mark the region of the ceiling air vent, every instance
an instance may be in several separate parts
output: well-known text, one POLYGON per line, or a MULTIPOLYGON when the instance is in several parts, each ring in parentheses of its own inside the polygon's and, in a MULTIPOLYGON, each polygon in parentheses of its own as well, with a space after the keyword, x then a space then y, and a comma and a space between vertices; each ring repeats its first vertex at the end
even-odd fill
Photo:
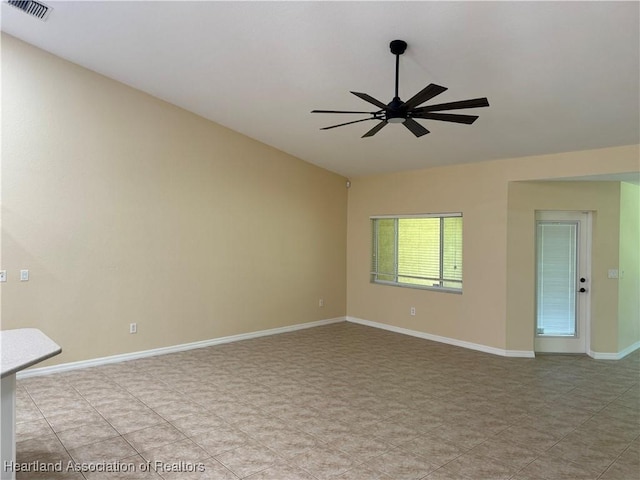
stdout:
POLYGON ((9 0, 8 3, 13 6, 23 11, 44 21, 46 20, 51 10, 51 7, 39 2, 32 0, 9 0))

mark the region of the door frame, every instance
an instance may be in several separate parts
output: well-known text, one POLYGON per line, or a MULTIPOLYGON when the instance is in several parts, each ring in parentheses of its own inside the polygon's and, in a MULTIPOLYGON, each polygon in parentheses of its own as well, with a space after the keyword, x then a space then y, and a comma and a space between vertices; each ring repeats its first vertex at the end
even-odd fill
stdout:
POLYGON ((592 275, 592 246, 593 224, 593 212, 580 210, 545 210, 534 210, 534 222, 535 248, 534 257, 536 265, 533 276, 537 276, 537 225, 540 215, 559 216, 566 214, 572 215, 579 214, 583 216, 583 220, 579 224, 578 234, 581 241, 578 241, 578 256, 584 254, 584 272, 575 272, 580 276, 584 276, 587 280, 586 284, 587 292, 583 294, 577 294, 576 303, 577 314, 583 318, 578 320, 578 336, 583 330, 584 340, 584 351, 578 352, 552 352, 538 351, 536 347, 537 333, 537 280, 534 281, 534 302, 533 333, 534 354, 560 354, 564 353, 571 354, 591 354, 591 309, 592 275))

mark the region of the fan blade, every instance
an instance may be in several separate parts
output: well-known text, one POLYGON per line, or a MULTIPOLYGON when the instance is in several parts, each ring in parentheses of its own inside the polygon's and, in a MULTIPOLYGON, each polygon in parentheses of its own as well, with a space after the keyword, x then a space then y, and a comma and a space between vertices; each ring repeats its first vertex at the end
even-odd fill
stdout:
POLYGON ((355 114, 369 114, 373 115, 380 112, 375 112, 355 111, 345 111, 325 110, 312 110, 311 113, 334 113, 355 114))
POLYGON ((464 115, 443 113, 434 113, 424 112, 426 113, 416 114, 412 115, 412 118, 428 119, 459 123, 467 124, 471 124, 479 117, 477 116, 464 115))
POLYGON ((361 138, 370 137, 374 135, 379 131, 385 126, 386 126, 388 122, 385 119, 378 124, 370 130, 364 134, 361 138))
POLYGON ((403 124, 406 128, 410 130, 416 137, 420 137, 424 135, 429 133, 429 131, 417 122, 411 118, 407 118, 403 124))
POLYGON ((353 91, 349 93, 351 93, 368 102, 372 104, 377 106, 382 109, 386 109, 387 105, 365 93, 353 92, 353 91))
POLYGON ((374 120, 376 118, 364 118, 366 119, 362 119, 354 121, 348 122, 321 128, 321 130, 326 130, 338 127, 355 123, 357 123, 370 120, 374 120))
POLYGON ((479 98, 460 101, 453 102, 434 105, 430 105, 414 109, 411 113, 420 113, 436 111, 447 110, 459 109, 474 108, 485 107, 489 106, 487 98, 483 97, 484 98, 479 98))
POLYGON ((405 103, 406 109, 411 109, 421 104, 442 93, 447 90, 447 88, 434 84, 430 84, 422 90, 416 94, 405 103))

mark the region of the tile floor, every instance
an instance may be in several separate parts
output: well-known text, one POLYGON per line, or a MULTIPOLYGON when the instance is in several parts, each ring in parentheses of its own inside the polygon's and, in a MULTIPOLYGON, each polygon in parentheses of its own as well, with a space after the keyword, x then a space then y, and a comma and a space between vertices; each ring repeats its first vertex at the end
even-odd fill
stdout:
POLYGON ((503 479, 580 479, 623 480, 640 479, 640 350, 620 361, 598 361, 582 356, 542 356, 535 359, 503 358, 349 323, 340 323, 290 333, 18 381, 17 454, 19 463, 40 462, 39 470, 62 470, 18 473, 18 479, 185 479, 316 480, 503 479))

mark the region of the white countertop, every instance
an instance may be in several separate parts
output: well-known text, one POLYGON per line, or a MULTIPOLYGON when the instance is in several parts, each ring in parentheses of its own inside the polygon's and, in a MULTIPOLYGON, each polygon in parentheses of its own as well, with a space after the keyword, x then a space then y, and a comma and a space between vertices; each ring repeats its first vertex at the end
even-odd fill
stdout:
POLYGON ((54 342, 41 331, 34 328, 23 328, 19 329, 5 330, 0 331, 1 359, 0 365, 1 373, 1 377, 13 374, 30 366, 61 353, 61 347, 54 342))

